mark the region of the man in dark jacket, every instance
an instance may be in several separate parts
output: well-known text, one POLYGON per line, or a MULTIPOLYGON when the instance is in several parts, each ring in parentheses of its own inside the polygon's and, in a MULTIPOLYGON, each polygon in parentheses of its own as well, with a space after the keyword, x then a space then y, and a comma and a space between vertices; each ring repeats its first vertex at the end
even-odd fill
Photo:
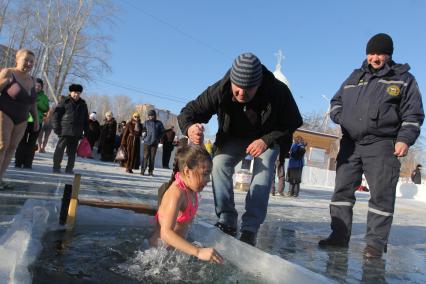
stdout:
POLYGON ((368 206, 366 241, 366 246, 363 253, 365 258, 380 258, 386 249, 393 217, 396 188, 399 176, 400 162, 398 158, 406 155, 410 146, 414 144, 420 133, 420 128, 424 119, 424 114, 421 97, 417 83, 413 75, 408 72, 409 68, 408 64, 397 64, 392 60, 393 42, 390 36, 386 34, 377 34, 370 39, 366 48, 367 59, 363 63, 361 68, 355 70, 343 84, 331 101, 331 108, 330 117, 336 124, 340 124, 343 134, 337 159, 335 190, 330 204, 331 224, 332 233, 329 237, 319 242, 319 246, 336 246, 347 247, 351 234, 353 207, 355 203, 355 189, 361 182, 363 172, 370 187, 371 196, 368 206))
POLYGON ((53 172, 60 173, 61 165, 65 149, 66 147, 68 159, 65 172, 72 174, 74 166, 76 152, 79 140, 83 137, 83 132, 86 133, 88 128, 88 109, 84 100, 79 97, 84 88, 80 85, 76 84, 69 85, 69 96, 64 101, 56 107, 53 116, 53 129, 59 138, 53 157, 53 172))
POLYGON ((174 146, 174 141, 176 134, 172 125, 170 128, 164 131, 161 141, 163 146, 162 160, 162 164, 163 168, 165 168, 169 169, 169 165, 171 154, 173 150, 174 146))
POLYGON ((145 171, 148 166, 148 174, 152 176, 154 168, 155 162, 155 158, 159 142, 161 138, 164 131, 164 127, 161 121, 156 119, 156 114, 155 110, 148 110, 148 120, 144 122, 143 128, 143 132, 145 132, 144 145, 144 157, 143 166, 141 170, 141 175, 145 175, 145 171))
POLYGON ((266 216, 269 194, 275 161, 279 152, 279 140, 289 138, 298 127, 302 125, 302 119, 297 106, 290 91, 286 85, 275 78, 273 74, 262 65, 257 57, 251 53, 244 53, 236 58, 231 69, 227 72, 223 78, 208 88, 197 98, 186 105, 177 118, 183 134, 184 132, 194 144, 202 144, 204 135, 204 129, 201 123, 207 123, 213 115, 217 113, 218 123, 218 130, 215 143, 216 149, 213 161, 212 179, 216 213, 219 219, 216 226, 226 233, 236 236, 238 214, 235 208, 233 188, 233 181, 234 167, 247 155, 254 157, 253 176, 251 186, 246 198, 246 212, 242 215, 241 232, 240 240, 255 246, 257 232, 266 216))

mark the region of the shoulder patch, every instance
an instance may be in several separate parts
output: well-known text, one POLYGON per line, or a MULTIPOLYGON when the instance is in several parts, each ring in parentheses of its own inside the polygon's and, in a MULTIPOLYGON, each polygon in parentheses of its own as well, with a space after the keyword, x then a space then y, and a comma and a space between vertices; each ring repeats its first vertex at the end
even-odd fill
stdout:
POLYGON ((400 93, 400 87, 397 85, 390 85, 386 90, 389 95, 394 96, 398 96, 400 93))

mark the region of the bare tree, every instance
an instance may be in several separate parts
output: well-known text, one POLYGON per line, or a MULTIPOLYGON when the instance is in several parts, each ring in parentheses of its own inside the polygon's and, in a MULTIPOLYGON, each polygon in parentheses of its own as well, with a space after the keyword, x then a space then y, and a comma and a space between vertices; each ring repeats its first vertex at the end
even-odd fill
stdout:
MULTIPOLYGON (((34 74, 45 74, 44 79, 49 81, 50 88, 49 93, 58 95, 62 93, 65 86, 71 82, 88 82, 111 70, 107 60, 109 53, 108 43, 112 40, 105 32, 106 26, 111 24, 117 11, 111 0, 35 0, 31 1, 21 0, 0 0, 7 4, 11 3, 7 8, 9 17, 4 17, 4 27, 8 26, 7 33, 11 48, 17 48, 24 47, 32 49, 38 56, 38 62, 34 69, 34 74)), ((0 9, 0 14, 6 9, 0 9)))
POLYGON ((1 0, 0 3, 0 35, 2 30, 5 17, 10 1, 11 0, 1 0))
POLYGON ((328 113, 327 112, 326 114, 315 111, 312 112, 307 114, 303 114, 303 123, 302 128, 309 130, 318 132, 322 133, 338 135, 339 136, 341 135, 340 128, 341 127, 339 127, 333 123, 324 124, 324 115, 328 115, 328 113))
POLYGON ((112 110, 117 121, 128 120, 132 114, 132 113, 135 109, 135 107, 130 97, 126 95, 117 95, 112 97, 112 102, 113 100, 112 106, 112 110))

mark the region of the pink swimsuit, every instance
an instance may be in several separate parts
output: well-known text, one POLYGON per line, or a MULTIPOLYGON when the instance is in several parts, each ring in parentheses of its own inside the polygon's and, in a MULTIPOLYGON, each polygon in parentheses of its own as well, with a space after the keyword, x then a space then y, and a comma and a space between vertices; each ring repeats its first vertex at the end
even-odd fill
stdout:
MULTIPOLYGON (((181 177, 179 172, 175 174, 175 182, 174 182, 179 189, 184 191, 187 199, 187 204, 186 208, 182 211, 179 211, 179 214, 176 220, 179 223, 190 221, 194 218, 198 209, 198 196, 197 192, 195 196, 196 197, 194 205, 189 195, 191 190, 187 188, 184 182, 181 177)), ((158 221, 158 214, 157 212, 156 218, 158 221)))

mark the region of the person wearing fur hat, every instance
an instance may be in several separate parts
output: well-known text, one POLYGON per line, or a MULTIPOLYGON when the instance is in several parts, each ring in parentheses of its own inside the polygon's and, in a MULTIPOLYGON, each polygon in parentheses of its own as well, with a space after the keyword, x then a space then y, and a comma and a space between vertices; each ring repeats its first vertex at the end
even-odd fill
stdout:
POLYGON ((141 170, 141 175, 145 175, 146 170, 148 167, 148 174, 152 176, 154 170, 155 158, 158 146, 159 143, 164 131, 164 127, 162 122, 157 119, 156 113, 153 109, 148 111, 148 120, 145 121, 143 127, 146 134, 144 140, 144 155, 143 166, 141 170))
POLYGON ((80 96, 83 90, 82 86, 78 84, 73 84, 69 86, 69 94, 67 98, 55 108, 53 115, 53 121, 52 119, 54 133, 59 137, 53 156, 53 173, 61 173, 61 162, 62 162, 65 149, 67 150, 68 161, 65 171, 66 173, 73 174, 76 152, 79 140, 83 137, 83 133, 87 133, 88 127, 88 116, 89 118, 88 109, 86 103, 80 96))
POLYGON ((366 48, 366 58, 359 69, 355 69, 352 73, 344 82, 331 101, 330 116, 335 123, 340 125, 343 134, 337 159, 337 166, 334 192, 330 204, 331 226, 332 232, 327 238, 320 241, 319 245, 323 247, 347 247, 351 236, 353 208, 355 204, 355 193, 364 173, 369 186, 371 195, 368 206, 366 241, 366 245, 363 252, 365 258, 381 258, 387 247, 394 211, 396 189, 400 170, 400 158, 406 156, 410 147, 414 144, 420 133, 420 129, 424 119, 424 114, 421 95, 415 78, 409 71, 409 64, 397 64, 392 57, 394 49, 393 40, 388 34, 380 33, 373 36, 368 42, 366 48))
POLYGON ((98 148, 98 151, 101 155, 101 161, 114 161, 115 139, 117 128, 117 123, 111 111, 105 113, 104 125, 102 125, 98 148))
POLYGON ((96 112, 92 112, 89 116, 88 130, 86 136, 88 140, 92 150, 95 144, 98 140, 100 136, 101 130, 101 128, 99 123, 97 120, 97 116, 96 112))

